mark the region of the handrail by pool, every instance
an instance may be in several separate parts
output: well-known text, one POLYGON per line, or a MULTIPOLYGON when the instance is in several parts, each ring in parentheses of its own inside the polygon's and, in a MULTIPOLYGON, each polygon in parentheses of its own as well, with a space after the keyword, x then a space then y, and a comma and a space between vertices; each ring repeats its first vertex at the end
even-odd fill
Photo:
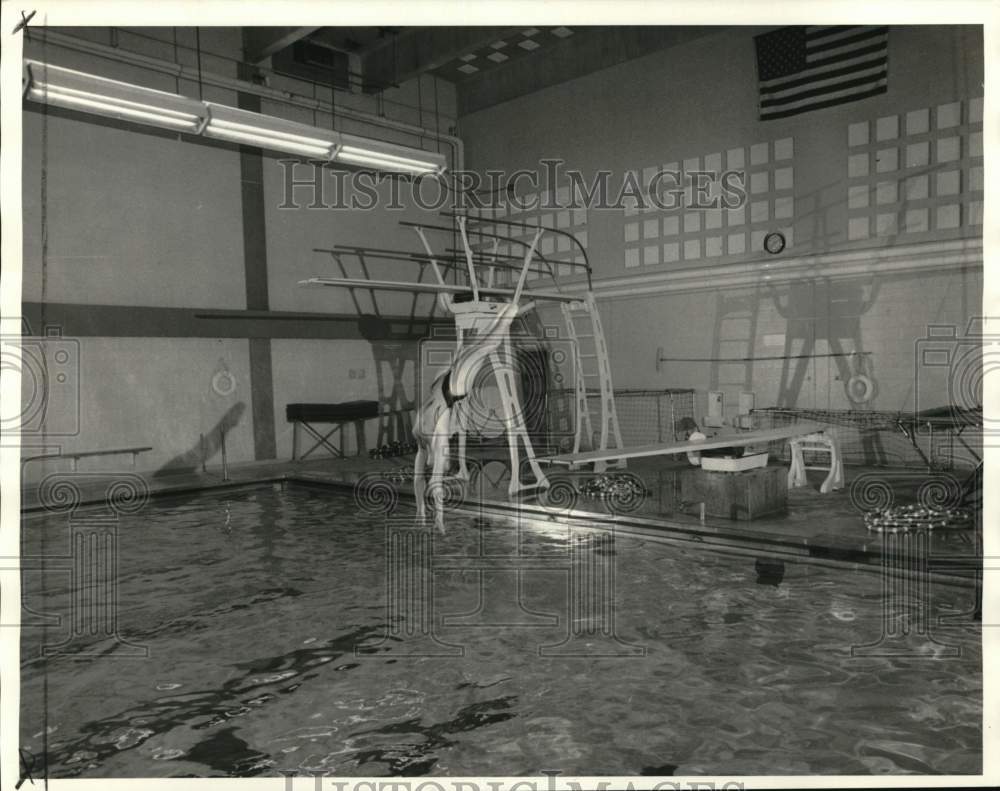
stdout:
POLYGON ((137 446, 122 448, 104 449, 81 451, 49 453, 23 457, 21 461, 22 469, 29 462, 47 459, 71 459, 73 472, 77 471, 79 459, 90 457, 131 454, 133 469, 139 454, 152 450, 152 446, 137 446))

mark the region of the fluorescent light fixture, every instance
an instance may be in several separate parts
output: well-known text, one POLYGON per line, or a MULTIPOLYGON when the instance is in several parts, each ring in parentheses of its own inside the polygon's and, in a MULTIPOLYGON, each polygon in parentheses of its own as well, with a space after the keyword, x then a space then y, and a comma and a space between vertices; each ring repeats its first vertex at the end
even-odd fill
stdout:
POLYGON ((442 173, 446 167, 446 158, 441 154, 306 125, 271 116, 122 82, 27 59, 24 63, 23 95, 34 101, 120 119, 301 156, 312 159, 368 167, 384 172, 423 175, 442 173))
POLYGON ((368 139, 344 133, 341 137, 341 144, 334 157, 335 161, 353 165, 370 166, 383 171, 413 174, 434 174, 442 172, 447 164, 444 156, 440 154, 368 139))
POLYGON ((284 152, 288 152, 323 160, 330 160, 337 147, 340 135, 335 132, 249 111, 207 102, 209 112, 207 124, 203 132, 205 136, 284 152))
POLYGON ((197 131, 206 113, 205 105, 201 102, 171 93, 138 86, 34 61, 25 61, 26 80, 25 95, 35 101, 120 119, 138 122, 180 131, 197 131))

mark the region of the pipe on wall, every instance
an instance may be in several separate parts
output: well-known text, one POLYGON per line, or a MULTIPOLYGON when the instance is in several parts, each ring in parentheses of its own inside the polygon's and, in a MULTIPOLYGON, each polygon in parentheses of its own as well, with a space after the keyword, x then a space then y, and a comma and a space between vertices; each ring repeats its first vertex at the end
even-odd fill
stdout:
MULTIPOLYGON (((662 293, 692 292, 755 286, 762 283, 780 284, 802 279, 819 278, 844 278, 875 275, 906 274, 921 271, 934 271, 975 269, 983 266, 983 245, 980 239, 957 239, 948 241, 920 243, 892 248, 865 248, 847 251, 797 256, 785 259, 759 259, 755 261, 707 266, 685 267, 648 274, 608 278, 595 281, 594 292, 598 298, 639 297, 662 293)), ((585 286, 581 284, 569 284, 563 289, 570 293, 582 292, 585 286)))

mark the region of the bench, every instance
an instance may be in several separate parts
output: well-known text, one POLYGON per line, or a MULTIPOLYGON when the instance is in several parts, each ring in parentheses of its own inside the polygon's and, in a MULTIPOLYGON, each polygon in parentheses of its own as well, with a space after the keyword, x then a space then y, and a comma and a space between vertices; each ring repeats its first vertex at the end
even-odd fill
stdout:
POLYGON ((340 403, 295 403, 286 405, 286 419, 293 424, 293 437, 292 460, 303 460, 321 447, 326 449, 334 457, 343 458, 344 426, 352 422, 355 426, 358 455, 362 452, 365 445, 364 432, 364 421, 379 416, 379 402, 371 400, 358 400, 340 403), (302 455, 298 455, 300 426, 317 441, 302 455), (312 424, 332 424, 332 428, 324 434, 312 424), (333 443, 330 438, 339 430, 340 434, 339 446, 333 443))

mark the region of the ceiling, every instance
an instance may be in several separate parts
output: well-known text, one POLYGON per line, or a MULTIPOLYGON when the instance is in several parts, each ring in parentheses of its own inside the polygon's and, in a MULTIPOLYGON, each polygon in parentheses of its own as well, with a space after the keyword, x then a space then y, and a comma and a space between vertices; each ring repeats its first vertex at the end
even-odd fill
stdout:
POLYGON ((641 26, 594 27, 521 25, 482 27, 329 27, 245 28, 245 59, 256 64, 275 56, 286 56, 288 48, 306 43, 350 56, 352 70, 360 74, 364 90, 375 92, 427 73, 456 84, 459 114, 464 114, 658 50, 719 31, 721 28, 641 26))

